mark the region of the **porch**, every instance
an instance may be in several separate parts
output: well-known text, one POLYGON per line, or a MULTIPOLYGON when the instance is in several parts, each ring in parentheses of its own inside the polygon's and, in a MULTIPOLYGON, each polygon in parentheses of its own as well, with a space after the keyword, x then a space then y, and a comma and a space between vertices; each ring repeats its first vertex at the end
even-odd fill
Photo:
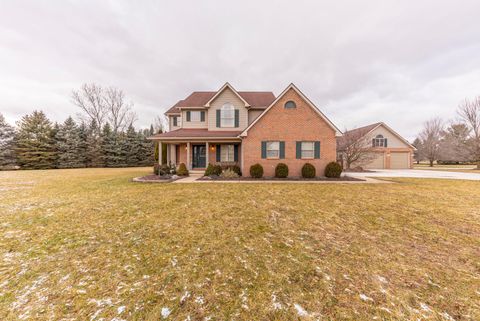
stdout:
MULTIPOLYGON (((196 170, 201 171, 205 170, 209 163, 216 165, 217 164, 224 166, 231 165, 237 165, 241 167, 242 160, 241 153, 241 142, 237 140, 232 140, 230 141, 174 141, 159 141, 159 144, 166 144, 167 148, 166 149, 167 154, 166 157, 167 164, 177 167, 180 163, 184 163, 187 167, 188 170, 196 170)), ((162 148, 159 148, 159 164, 162 164, 161 160, 163 159, 162 148)))

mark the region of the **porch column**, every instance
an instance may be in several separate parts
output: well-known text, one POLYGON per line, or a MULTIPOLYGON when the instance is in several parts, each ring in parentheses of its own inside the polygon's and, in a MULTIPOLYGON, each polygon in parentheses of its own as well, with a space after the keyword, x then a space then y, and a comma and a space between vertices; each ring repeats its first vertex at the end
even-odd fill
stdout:
POLYGON ((206 142, 206 165, 205 163, 206 167, 207 167, 209 163, 209 144, 210 143, 206 142))
POLYGON ((166 159, 167 165, 170 165, 171 161, 171 144, 167 144, 167 161, 166 159))
POLYGON ((162 165, 162 143, 160 140, 158 143, 158 164, 161 165, 162 165))
POLYGON ((187 169, 190 170, 192 169, 191 163, 190 148, 190 142, 187 142, 187 169))
POLYGON ((171 144, 171 158, 172 164, 176 166, 177 162, 176 155, 176 146, 178 145, 174 144, 171 144))

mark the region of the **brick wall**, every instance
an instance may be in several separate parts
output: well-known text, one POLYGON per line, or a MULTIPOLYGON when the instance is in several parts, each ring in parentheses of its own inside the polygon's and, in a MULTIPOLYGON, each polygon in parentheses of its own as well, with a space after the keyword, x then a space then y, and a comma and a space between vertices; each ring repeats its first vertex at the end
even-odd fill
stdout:
POLYGON ((245 176, 249 176, 249 172, 250 166, 256 163, 260 163, 263 167, 265 176, 274 176, 275 166, 280 162, 287 164, 289 168, 289 176, 301 176, 301 168, 307 161, 316 167, 317 176, 323 176, 325 167, 330 162, 336 160, 336 144, 335 131, 307 104, 295 90, 291 89, 266 113, 259 120, 248 132, 248 136, 244 139, 242 144, 244 161, 242 170, 245 176), (300 159, 296 159, 296 141, 321 141, 321 147, 320 159, 312 159, 306 160, 300 159), (285 159, 261 159, 261 141, 285 141, 285 159), (292 99, 296 104, 296 109, 284 109, 284 103, 292 99))

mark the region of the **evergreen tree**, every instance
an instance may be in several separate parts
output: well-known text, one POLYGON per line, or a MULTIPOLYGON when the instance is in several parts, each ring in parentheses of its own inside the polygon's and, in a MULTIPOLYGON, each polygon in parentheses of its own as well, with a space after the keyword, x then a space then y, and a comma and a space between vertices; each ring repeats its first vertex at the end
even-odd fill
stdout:
POLYGON ((57 168, 78 168, 84 166, 84 161, 83 156, 80 151, 80 131, 78 127, 72 117, 68 117, 62 126, 60 126, 56 134, 56 141, 58 157, 57 162, 57 168))
POLYGON ((0 169, 8 169, 13 168, 16 164, 16 159, 14 150, 15 146, 15 132, 14 128, 7 123, 3 115, 0 113, 0 169))
POLYGON ((137 133, 132 125, 130 125, 127 130, 123 146, 126 157, 126 166, 139 166, 141 153, 141 139, 137 133))
POLYGON ((102 136, 99 134, 99 130, 96 122, 92 121, 89 126, 86 133, 86 144, 85 148, 86 162, 86 167, 101 167, 105 166, 103 159, 104 159, 103 152, 102 136))
POLYGON ((87 143, 88 131, 87 127, 83 121, 78 128, 79 138, 77 149, 78 155, 77 153, 78 161, 81 165, 80 167, 86 167, 87 159, 87 143))
POLYGON ((113 132, 109 123, 106 123, 102 131, 102 142, 103 160, 105 167, 119 167, 126 166, 125 162, 126 156, 122 147, 123 139, 122 134, 117 133, 113 132))
POLYGON ((16 140, 16 147, 15 149, 19 165, 23 168, 28 169, 44 169, 53 168, 55 165, 55 143, 52 136, 53 130, 51 122, 42 111, 35 111, 30 115, 25 115, 18 123, 18 130, 16 140))
MULTIPOLYGON (((154 161, 154 155, 153 151, 158 145, 159 144, 154 143, 150 140, 147 139, 147 137, 151 136, 149 130, 145 130, 141 131, 141 129, 138 133, 139 157, 138 155, 139 161, 138 167, 139 166, 149 166, 153 165, 154 161)), ((158 158, 158 153, 157 156, 158 158)))

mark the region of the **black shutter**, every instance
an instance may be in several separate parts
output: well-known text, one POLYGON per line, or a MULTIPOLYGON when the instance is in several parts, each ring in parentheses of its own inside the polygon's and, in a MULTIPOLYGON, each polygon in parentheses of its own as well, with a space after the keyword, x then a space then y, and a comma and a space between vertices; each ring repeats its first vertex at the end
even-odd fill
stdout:
POLYGON ((201 122, 204 122, 205 120, 205 111, 201 111, 201 122))
POLYGON ((234 161, 237 162, 238 162, 238 151, 239 145, 235 144, 237 145, 234 145, 234 161))
POLYGON ((284 159, 285 157, 285 143, 284 141, 280 141, 279 144, 279 157, 280 159, 284 159))
POLYGON ((237 128, 239 127, 239 110, 237 109, 233 112, 235 112, 234 115, 235 115, 234 122, 234 127, 237 128))
POLYGON ((187 117, 186 121, 189 122, 191 121, 191 113, 192 112, 188 111, 186 113, 186 119, 187 117))
POLYGON ((221 145, 216 145, 216 162, 220 162, 221 160, 221 145))
POLYGON ((262 159, 263 159, 267 158, 266 143, 267 142, 263 141, 261 143, 261 155, 262 159))
POLYGON ((314 157, 315 159, 319 159, 320 157, 320 141, 315 141, 314 146, 314 157))
POLYGON ((216 111, 216 127, 221 127, 220 120, 221 120, 220 113, 221 112, 218 108, 216 111))
POLYGON ((173 119, 173 126, 178 126, 177 120, 177 116, 174 116, 173 119))
POLYGON ((296 144, 296 157, 297 159, 301 159, 302 149, 302 143, 301 141, 297 141, 296 144))
POLYGON ((387 138, 385 138, 384 141, 384 147, 387 147, 387 138))

